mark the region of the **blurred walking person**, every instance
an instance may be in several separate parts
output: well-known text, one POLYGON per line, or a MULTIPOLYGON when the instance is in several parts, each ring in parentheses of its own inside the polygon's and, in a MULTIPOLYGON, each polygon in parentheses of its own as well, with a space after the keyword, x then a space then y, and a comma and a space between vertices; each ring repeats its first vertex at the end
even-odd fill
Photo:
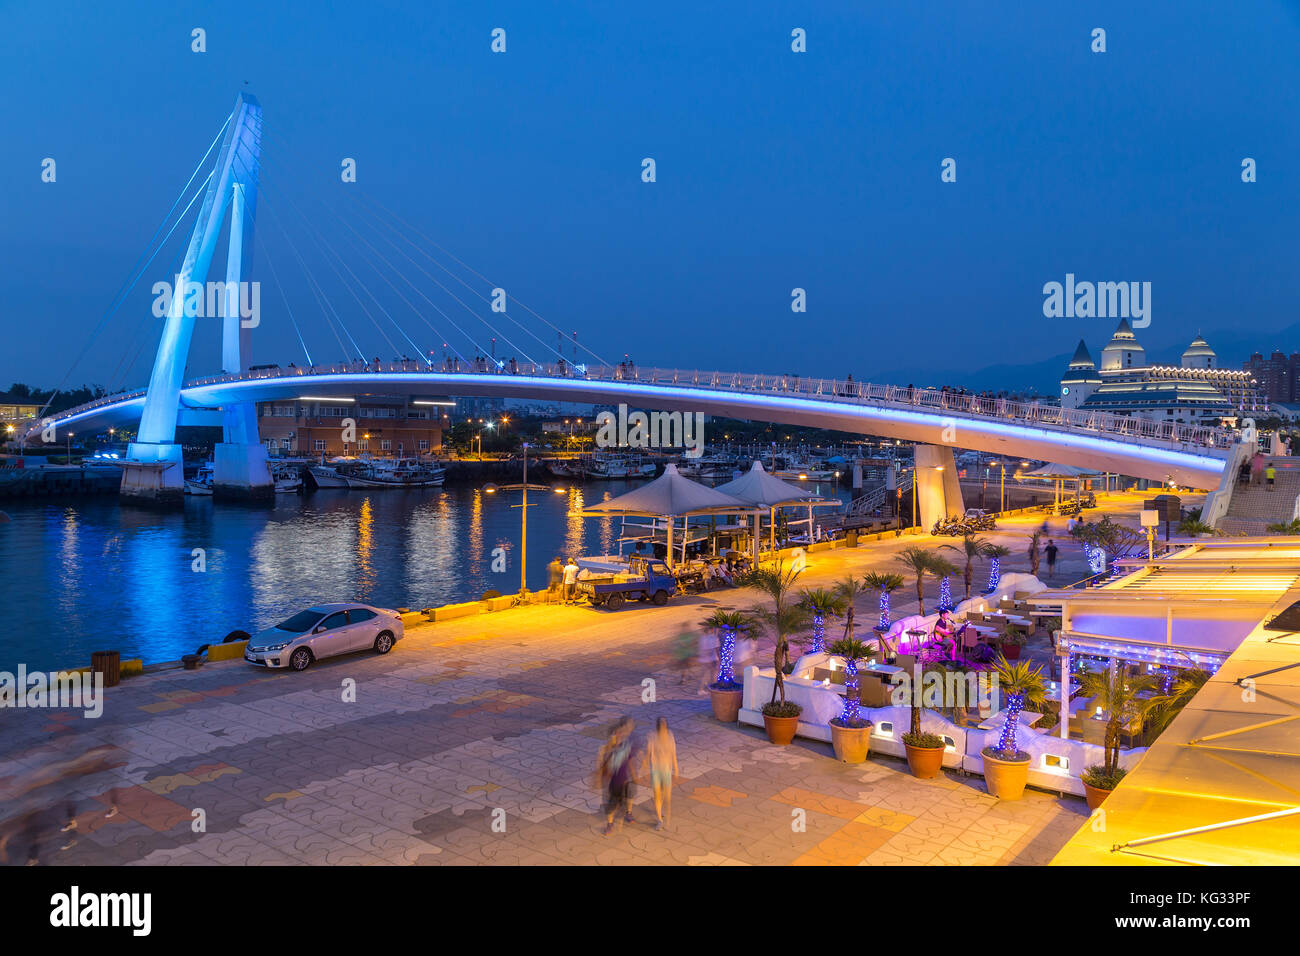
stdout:
POLYGON ((637 755, 632 732, 634 724, 630 717, 622 717, 614 727, 606 743, 600 751, 597 770, 598 780, 605 794, 604 812, 606 819, 604 834, 609 835, 617 827, 621 830, 622 824, 634 822, 630 806, 632 794, 632 769, 637 755))
POLYGON ((548 581, 548 603, 553 603, 559 599, 563 582, 564 568, 558 555, 547 565, 548 581))
POLYGON ((646 750, 657 820, 655 830, 662 830, 668 825, 671 808, 671 799, 673 782, 678 769, 675 739, 668 727, 666 719, 659 716, 654 733, 648 736, 646 750))
POLYGON ((703 628, 699 634, 697 663, 699 668, 699 685, 696 696, 701 696, 707 693, 709 684, 716 679, 719 661, 719 641, 712 628, 703 628))

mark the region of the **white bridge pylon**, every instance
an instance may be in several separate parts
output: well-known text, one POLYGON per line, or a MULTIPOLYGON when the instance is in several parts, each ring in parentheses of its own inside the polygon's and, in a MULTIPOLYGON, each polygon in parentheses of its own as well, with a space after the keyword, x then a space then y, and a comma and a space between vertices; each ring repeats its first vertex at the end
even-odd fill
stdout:
MULTIPOLYGON (((231 211, 224 286, 221 291, 222 351, 224 373, 236 375, 245 371, 249 332, 240 315, 241 288, 247 279, 252 250, 258 186, 262 113, 256 98, 241 93, 230 116, 180 272, 172 280, 172 292, 141 415, 137 439, 129 445, 120 492, 126 497, 153 500, 176 498, 184 493, 182 450, 175 440, 183 379, 197 315, 207 298, 206 284, 227 208, 231 211)), ((231 496, 266 497, 274 494, 265 449, 258 440, 255 404, 237 403, 223 407, 223 442, 216 447, 214 459, 214 492, 231 496)))

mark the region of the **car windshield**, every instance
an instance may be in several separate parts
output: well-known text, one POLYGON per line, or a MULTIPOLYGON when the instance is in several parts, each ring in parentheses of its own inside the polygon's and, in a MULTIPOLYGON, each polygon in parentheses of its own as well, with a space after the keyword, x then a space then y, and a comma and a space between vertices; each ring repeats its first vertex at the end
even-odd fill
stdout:
POLYGON ((306 610, 275 626, 280 630, 295 633, 304 633, 313 627, 323 616, 322 612, 311 610, 306 610))

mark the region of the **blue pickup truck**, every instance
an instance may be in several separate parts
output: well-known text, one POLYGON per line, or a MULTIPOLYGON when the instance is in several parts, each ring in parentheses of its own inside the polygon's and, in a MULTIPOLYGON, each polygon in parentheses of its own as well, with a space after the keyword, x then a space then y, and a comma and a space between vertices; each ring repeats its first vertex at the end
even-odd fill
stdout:
POLYGON ((578 580, 579 591, 587 595, 593 606, 616 610, 622 607, 628 600, 649 601, 658 606, 666 605, 669 598, 678 592, 677 580, 663 561, 640 558, 633 558, 628 574, 614 574, 578 580))

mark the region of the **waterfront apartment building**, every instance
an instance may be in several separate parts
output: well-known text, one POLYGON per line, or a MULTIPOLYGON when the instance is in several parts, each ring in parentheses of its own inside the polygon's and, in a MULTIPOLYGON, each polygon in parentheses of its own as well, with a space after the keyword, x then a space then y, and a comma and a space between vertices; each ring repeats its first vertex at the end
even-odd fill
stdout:
POLYGON ((1066 408, 1099 411, 1182 424, 1215 425, 1268 412, 1268 398, 1251 371, 1219 368, 1216 354, 1199 334, 1182 354, 1177 365, 1150 364, 1128 321, 1123 320, 1101 354, 1101 366, 1096 365, 1082 340, 1061 380, 1061 405, 1066 408))
POLYGON ((1271 403, 1294 404, 1300 396, 1300 391, 1297 387, 1297 379, 1300 374, 1300 353, 1293 352, 1289 357, 1276 349, 1267 359, 1259 352, 1252 354, 1248 361, 1244 363, 1243 368, 1257 379, 1261 391, 1271 403))
POLYGON ((331 457, 366 453, 379 457, 410 457, 441 454, 443 429, 449 426, 450 401, 444 398, 418 398, 360 395, 348 398, 334 398, 283 400, 258 403, 259 434, 272 456, 331 457))

